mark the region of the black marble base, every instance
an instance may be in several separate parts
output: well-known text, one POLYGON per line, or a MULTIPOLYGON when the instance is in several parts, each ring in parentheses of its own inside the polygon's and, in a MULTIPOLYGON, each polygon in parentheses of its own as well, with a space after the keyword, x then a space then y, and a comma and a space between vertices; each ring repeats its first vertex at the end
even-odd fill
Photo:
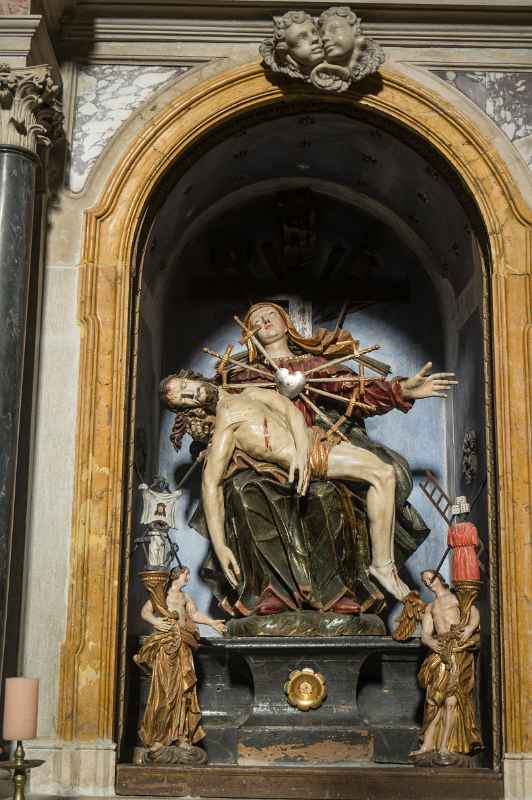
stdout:
POLYGON ((416 683, 421 651, 418 643, 398 643, 387 637, 342 636, 335 638, 306 638, 262 637, 243 639, 211 639, 202 646, 198 664, 201 675, 200 701, 204 713, 205 745, 210 763, 248 765, 352 765, 371 762, 390 763, 409 763, 408 754, 417 745, 422 695, 416 683), (322 674, 327 682, 327 697, 319 708, 304 712, 290 705, 283 689, 291 671, 309 667, 322 674), (247 685, 248 697, 234 692, 242 681, 247 685), (216 663, 217 678, 214 684, 208 679, 216 663))

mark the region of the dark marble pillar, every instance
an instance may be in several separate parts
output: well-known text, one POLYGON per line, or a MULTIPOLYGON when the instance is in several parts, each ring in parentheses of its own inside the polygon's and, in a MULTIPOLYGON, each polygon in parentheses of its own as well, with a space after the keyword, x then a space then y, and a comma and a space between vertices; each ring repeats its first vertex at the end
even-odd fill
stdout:
POLYGON ((28 150, 0 144, 0 619, 2 623, 2 662, 8 655, 9 641, 5 641, 5 623, 10 574, 12 570, 12 540, 18 533, 12 530, 17 460, 28 293, 31 255, 35 188, 38 158, 28 150))
POLYGON ((14 523, 17 497, 25 496, 26 487, 18 484, 27 480, 28 465, 22 463, 28 456, 27 437, 21 435, 21 409, 31 407, 32 397, 23 397, 25 373, 25 353, 31 357, 36 330, 35 319, 28 319, 28 309, 37 320, 38 310, 35 302, 28 304, 30 286, 36 283, 32 274, 41 251, 41 225, 35 215, 36 184, 38 175, 45 174, 42 157, 60 130, 62 117, 58 105, 59 88, 54 82, 47 65, 16 70, 0 64, 0 90, 1 102, 0 125, 0 700, 6 675, 16 674, 17 664, 25 536, 25 514, 19 512, 14 523))

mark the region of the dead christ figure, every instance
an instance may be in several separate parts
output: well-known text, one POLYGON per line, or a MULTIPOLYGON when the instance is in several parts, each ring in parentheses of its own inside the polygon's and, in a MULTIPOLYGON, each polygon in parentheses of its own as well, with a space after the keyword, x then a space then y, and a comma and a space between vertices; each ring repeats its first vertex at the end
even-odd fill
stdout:
POLYGON ((202 499, 210 537, 216 555, 231 586, 236 587, 240 576, 240 566, 232 550, 227 546, 224 527, 224 500, 223 483, 232 460, 242 454, 259 462, 272 464, 284 470, 292 482, 297 474, 297 493, 302 496, 306 494, 310 481, 330 479, 365 482, 369 484, 367 503, 372 555, 369 571, 386 590, 400 601, 411 590, 398 576, 394 561, 393 538, 395 503, 395 476, 393 468, 368 451, 344 442, 328 441, 325 431, 317 427, 308 427, 300 410, 289 400, 273 390, 250 387, 235 395, 220 389, 213 409, 212 385, 200 380, 170 377, 163 384, 163 396, 168 406, 174 410, 195 409, 207 406, 210 413, 215 410, 214 430, 202 479, 202 499))

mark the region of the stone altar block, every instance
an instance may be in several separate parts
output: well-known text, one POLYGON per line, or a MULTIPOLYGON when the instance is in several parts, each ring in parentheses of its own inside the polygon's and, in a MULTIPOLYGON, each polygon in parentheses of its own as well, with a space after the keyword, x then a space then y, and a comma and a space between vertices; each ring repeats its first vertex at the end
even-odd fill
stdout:
POLYGON ((205 747, 211 764, 264 765, 353 765, 372 762, 391 763, 408 763, 408 753, 417 744, 417 713, 421 700, 416 678, 421 649, 417 642, 398 643, 388 637, 358 636, 332 637, 262 637, 206 640, 200 649, 201 678, 200 699, 204 714, 203 723, 206 733, 205 747), (319 708, 301 711, 289 704, 284 688, 291 672, 308 667, 324 676, 327 687, 327 696, 319 708), (236 683, 247 682, 250 690, 246 701, 239 693, 233 706, 231 699, 236 683), (223 708, 229 707, 229 713, 221 713, 223 708))

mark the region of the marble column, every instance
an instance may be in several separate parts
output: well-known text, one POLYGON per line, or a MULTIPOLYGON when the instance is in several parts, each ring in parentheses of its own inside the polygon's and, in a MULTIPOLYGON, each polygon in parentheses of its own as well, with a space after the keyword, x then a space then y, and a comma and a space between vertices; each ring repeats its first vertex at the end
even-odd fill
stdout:
MULTIPOLYGON (((42 168, 46 150, 61 129, 62 117, 58 104, 59 87, 55 85, 47 66, 13 69, 6 65, 0 65, 0 682, 1 692, 6 674, 15 674, 25 533, 23 525, 14 529, 15 495, 26 487, 16 486, 19 453, 21 406, 31 402, 31 397, 23 399, 24 353, 32 350, 31 341, 25 339, 29 321, 30 339, 35 336, 35 328, 28 319, 28 290, 30 285, 32 257, 40 246, 39 237, 32 234, 41 231, 34 218, 37 174, 42 168)), ((37 314, 33 303, 32 314, 37 314)))

